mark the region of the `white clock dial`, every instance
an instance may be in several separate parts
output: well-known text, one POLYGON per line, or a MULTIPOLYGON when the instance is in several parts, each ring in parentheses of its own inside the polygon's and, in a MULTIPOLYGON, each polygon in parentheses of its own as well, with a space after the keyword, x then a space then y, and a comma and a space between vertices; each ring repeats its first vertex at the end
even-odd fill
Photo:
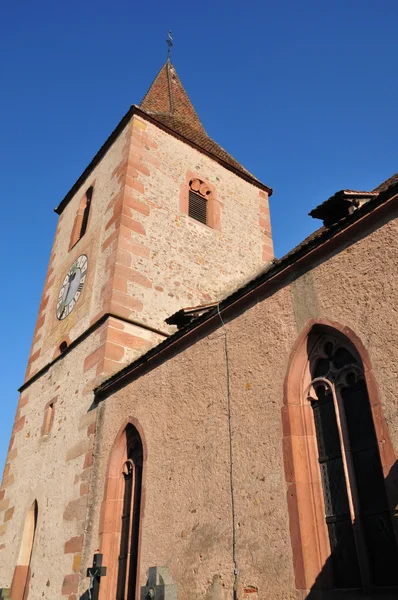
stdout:
POLYGON ((72 311, 76 304, 82 292, 85 281, 87 276, 88 260, 87 256, 83 254, 76 259, 69 269, 64 279, 58 296, 56 308, 56 314, 58 319, 61 320, 65 319, 72 311))

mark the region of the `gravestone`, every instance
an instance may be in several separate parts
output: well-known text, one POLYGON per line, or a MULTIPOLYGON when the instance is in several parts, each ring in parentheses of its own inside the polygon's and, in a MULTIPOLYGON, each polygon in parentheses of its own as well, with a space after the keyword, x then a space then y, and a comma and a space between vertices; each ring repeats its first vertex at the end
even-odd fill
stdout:
POLYGON ((177 600, 177 586, 169 573, 168 567, 150 567, 148 573, 148 580, 146 586, 141 587, 141 593, 140 600, 177 600))

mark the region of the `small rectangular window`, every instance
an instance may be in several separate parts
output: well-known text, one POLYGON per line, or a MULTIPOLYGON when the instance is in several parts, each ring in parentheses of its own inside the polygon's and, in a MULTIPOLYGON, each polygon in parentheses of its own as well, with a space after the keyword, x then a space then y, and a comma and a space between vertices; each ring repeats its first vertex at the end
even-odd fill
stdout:
POLYGON ((207 199, 189 189, 189 203, 188 212, 189 216, 202 223, 207 225, 207 199))
POLYGON ((54 403, 50 403, 45 409, 44 412, 43 425, 42 423, 41 435, 43 436, 48 435, 52 427, 54 418, 54 403))

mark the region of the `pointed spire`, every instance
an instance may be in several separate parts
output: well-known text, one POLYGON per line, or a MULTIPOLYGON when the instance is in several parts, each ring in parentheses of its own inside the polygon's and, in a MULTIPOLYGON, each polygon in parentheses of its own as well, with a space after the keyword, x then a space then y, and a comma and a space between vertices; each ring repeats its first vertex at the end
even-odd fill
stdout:
POLYGON ((160 117, 165 124, 173 129, 179 125, 178 130, 184 125, 198 131, 205 132, 204 128, 178 76, 174 67, 169 59, 168 59, 159 72, 141 103, 140 108, 149 114, 155 117, 160 117))
POLYGON ((191 101, 180 80, 173 65, 168 57, 138 108, 159 123, 215 159, 227 164, 235 170, 270 192, 272 191, 259 181, 228 153, 208 136, 193 106, 191 101))

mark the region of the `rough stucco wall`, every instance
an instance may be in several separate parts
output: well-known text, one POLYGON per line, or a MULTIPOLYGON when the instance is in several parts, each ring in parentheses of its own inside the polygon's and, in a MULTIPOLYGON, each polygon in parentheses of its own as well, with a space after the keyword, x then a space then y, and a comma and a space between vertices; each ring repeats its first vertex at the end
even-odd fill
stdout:
MULTIPOLYGON (((301 592, 295 592, 282 449, 281 409, 283 404, 283 386, 289 360, 295 341, 308 319, 321 317, 337 321, 353 329, 365 345, 370 354, 383 408, 394 447, 398 451, 398 428, 395 373, 397 352, 396 314, 398 303, 393 273, 398 260, 398 221, 392 220, 316 267, 270 297, 258 303, 227 325, 230 368, 235 492, 237 527, 237 552, 240 587, 254 586, 258 588, 258 597, 286 598, 301 597, 301 592)), ((145 582, 147 567, 157 564, 167 564, 179 587, 179 599, 204 598, 214 576, 221 575, 227 597, 232 583, 232 563, 226 389, 223 333, 220 329, 107 399, 101 407, 101 423, 96 443, 98 454, 94 467, 97 495, 92 500, 93 525, 91 551, 99 544, 96 530, 104 485, 104 475, 112 443, 123 422, 133 415, 143 428, 148 452, 145 481, 146 497, 142 529, 141 584, 145 582)))
MULTIPOLYGON (((142 535, 141 584, 145 583, 146 569, 153 564, 167 564, 179 586, 180 598, 205 598, 215 574, 221 576, 228 597, 231 589, 233 569, 231 543, 231 500, 229 482, 229 458, 226 371, 223 334, 220 330, 107 400, 103 405, 95 468, 99 475, 94 524, 97 519, 110 447, 123 421, 129 416, 134 416, 144 430, 148 453, 145 483, 146 499, 142 535)), ((240 583, 246 587, 252 585, 264 590, 272 589, 273 598, 283 597, 284 590, 291 589, 290 543, 286 529, 287 516, 282 463, 280 409, 278 402, 279 389, 284 376, 284 364, 275 365, 275 357, 287 354, 287 338, 295 336, 289 293, 285 290, 276 298, 284 325, 281 331, 279 321, 275 321, 273 304, 260 316, 258 306, 236 328, 229 326, 228 341, 231 372, 231 390, 237 547, 240 583)), ((94 535, 92 548, 99 542, 94 535)))
POLYGON ((398 453, 397 384, 398 339, 397 334, 397 314, 398 308, 396 274, 396 266, 398 262, 398 229, 397 212, 394 212, 388 221, 379 229, 348 247, 325 263, 314 269, 313 278, 319 308, 313 316, 326 316, 350 327, 359 337, 369 353, 377 381, 381 402, 396 454, 398 453))
MULTIPOLYGON (((143 431, 147 454, 144 481, 146 499, 143 513, 140 582, 144 585, 148 566, 167 564, 179 587, 179 599, 208 600, 214 576, 222 576, 224 598, 229 597, 233 578, 226 376, 223 329, 219 329, 101 403, 95 446, 95 457, 90 483, 89 503, 80 522, 69 503, 77 500, 89 472, 84 466, 87 448, 87 412, 93 396, 86 394, 92 372, 77 368, 95 348, 96 336, 91 336, 30 387, 34 398, 42 398, 43 405, 58 393, 53 433, 45 442, 39 438, 43 410, 29 400, 20 413, 26 417, 22 429, 15 433, 15 447, 18 451, 11 464, 16 483, 6 487, 6 496, 16 508, 1 539, 7 544, 0 561, 0 582, 9 585, 19 546, 23 519, 35 496, 39 502, 38 531, 32 561, 33 581, 30 596, 34 600, 58 596, 65 574, 71 571, 72 554, 64 554, 66 541, 87 531, 81 565, 79 552, 74 553, 74 573, 81 576, 80 593, 86 588, 85 570, 99 544, 98 523, 110 450, 121 425, 130 417, 136 418, 143 431)), ((391 221, 317 266, 270 297, 260 301, 227 325, 230 368, 235 502, 237 529, 237 554, 240 589, 251 586, 258 588, 258 597, 284 599, 302 596, 295 592, 282 452, 281 408, 283 403, 283 388, 288 362, 295 340, 309 318, 333 319, 353 329, 368 348, 395 451, 398 447, 395 373, 397 340, 395 324, 398 305, 393 275, 398 256, 398 220, 391 221)))

